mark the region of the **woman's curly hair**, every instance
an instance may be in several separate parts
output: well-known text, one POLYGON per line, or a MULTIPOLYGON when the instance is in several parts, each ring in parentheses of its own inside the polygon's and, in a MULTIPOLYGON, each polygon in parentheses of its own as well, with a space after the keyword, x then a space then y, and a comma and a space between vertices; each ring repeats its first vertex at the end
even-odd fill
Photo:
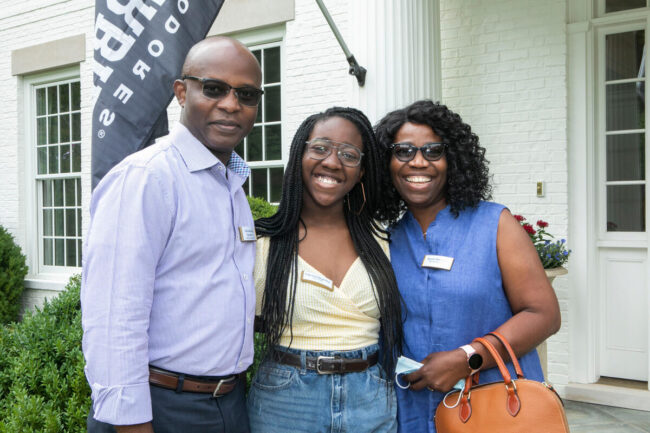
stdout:
POLYGON ((491 188, 489 181, 488 162, 485 158, 485 149, 480 146, 478 136, 471 131, 471 127, 462 121, 461 117, 450 110, 444 105, 427 100, 420 100, 404 108, 390 112, 375 127, 377 138, 384 155, 384 167, 386 175, 383 179, 384 201, 377 213, 378 219, 392 223, 396 222, 407 208, 406 204, 392 184, 390 173, 390 162, 392 158, 391 146, 398 131, 407 122, 429 126, 442 140, 446 144, 447 178, 445 197, 453 215, 458 216, 459 212, 467 207, 474 207, 482 200, 491 199, 491 188))

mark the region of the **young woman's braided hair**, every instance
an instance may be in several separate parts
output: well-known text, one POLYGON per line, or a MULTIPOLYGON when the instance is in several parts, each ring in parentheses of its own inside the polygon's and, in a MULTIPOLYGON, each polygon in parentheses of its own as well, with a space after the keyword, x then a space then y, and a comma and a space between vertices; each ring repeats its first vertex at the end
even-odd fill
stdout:
POLYGON ((292 141, 288 163, 284 174, 282 196, 277 213, 270 217, 257 220, 255 225, 258 236, 269 236, 270 242, 265 289, 262 304, 262 317, 267 351, 278 343, 287 326, 292 337, 292 320, 296 295, 300 214, 303 202, 302 160, 306 141, 317 123, 333 117, 340 117, 353 123, 361 134, 364 154, 361 165, 364 170, 362 181, 364 185, 366 201, 365 206, 361 186, 358 182, 348 195, 343 207, 345 219, 356 251, 363 263, 374 287, 381 317, 382 364, 387 372, 392 372, 397 354, 401 352, 403 338, 401 316, 401 300, 394 275, 388 259, 374 236, 386 238, 386 232, 377 222, 374 217, 380 201, 383 160, 371 124, 363 113, 353 108, 332 107, 324 112, 310 116, 301 124, 292 141), (289 304, 285 305, 289 290, 289 304))

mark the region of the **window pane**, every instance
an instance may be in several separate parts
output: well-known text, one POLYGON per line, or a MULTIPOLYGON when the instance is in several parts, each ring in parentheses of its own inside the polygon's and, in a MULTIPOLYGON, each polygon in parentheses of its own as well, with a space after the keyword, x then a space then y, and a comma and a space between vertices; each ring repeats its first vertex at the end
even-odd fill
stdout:
POLYGON ((248 195, 250 195, 249 184, 250 176, 249 179, 248 177, 242 186, 242 190, 243 189, 245 194, 248 195))
POLYGON ((252 51, 253 54, 256 58, 261 65, 262 63, 262 54, 261 49, 257 49, 252 51))
POLYGON ((263 95, 257 107, 257 113, 255 121, 256 124, 262 122, 262 109, 265 98, 265 95, 263 95))
POLYGON ((72 110, 80 110, 80 83, 78 82, 73 82, 75 83, 71 83, 71 106, 72 110))
POLYGON ((267 169, 252 169, 251 172, 251 184, 252 188, 251 195, 257 197, 267 200, 267 169))
POLYGON ((59 173, 58 160, 59 162, 59 150, 58 146, 51 146, 48 148, 49 170, 49 174, 55 174, 59 173))
POLYGON ((607 13, 620 11, 638 8, 645 7, 646 5, 646 0, 606 0, 606 7, 605 12, 607 13))
POLYGON ((53 144, 55 144, 59 142, 58 135, 58 117, 56 116, 50 116, 52 117, 48 117, 48 143, 53 144))
POLYGON ((36 90, 36 114, 40 116, 46 114, 46 100, 45 89, 41 88, 36 90))
POLYGON ((76 246, 77 242, 76 239, 66 239, 66 261, 65 265, 73 267, 77 266, 77 262, 76 260, 77 256, 76 251, 76 246))
POLYGON ((63 84, 59 86, 59 112, 65 112, 70 111, 69 90, 69 84, 63 84))
POLYGON ((76 213, 75 209, 65 209, 65 236, 72 237, 76 236, 76 213))
POLYGON ((265 114, 265 122, 277 121, 281 120, 281 103, 280 86, 276 86, 272 87, 266 87, 265 90, 264 106, 265 114))
POLYGON ((75 187, 76 179, 67 179, 64 181, 65 195, 65 207, 71 207, 75 206, 75 187))
POLYGON ((61 145, 60 148, 61 173, 69 173, 70 171, 70 146, 68 145, 61 145))
POLYGON ((39 145, 43 145, 47 143, 47 128, 46 126, 47 122, 47 118, 44 117, 42 118, 37 119, 37 140, 36 144, 39 145))
POLYGON ((248 143, 248 161, 259 161, 263 160, 262 138, 262 134, 263 126, 255 126, 252 130, 247 139, 248 143))
POLYGON ((43 212, 43 236, 52 236, 53 234, 53 223, 52 216, 53 218, 53 213, 51 209, 45 209, 43 212))
POLYGON ((270 173, 270 184, 271 189, 270 194, 271 194, 270 199, 271 202, 279 202, 281 198, 282 189, 283 173, 284 169, 280 167, 269 169, 270 173))
POLYGON ((50 238, 46 238, 48 239, 44 239, 43 244, 44 249, 43 252, 44 257, 43 257, 45 266, 46 265, 53 265, 53 240, 50 238))
POLYGON ((81 147, 79 143, 72 143, 71 146, 72 169, 72 172, 80 172, 81 170, 81 162, 80 147, 81 147))
POLYGON ((607 163, 607 181, 641 180, 645 180, 645 134, 626 134, 624 135, 616 135, 607 137, 606 159, 607 163))
POLYGON ((81 215, 81 209, 77 209, 76 221, 77 225, 77 235, 80 236, 81 236, 82 232, 81 215))
POLYGON ((607 231, 624 231, 641 232, 645 231, 645 185, 611 185, 607 187, 607 231))
POLYGON ((43 185, 42 189, 43 195, 43 206, 48 207, 52 206, 52 185, 53 181, 49 180, 45 180, 47 181, 43 181, 42 185, 43 185))
POLYGON ((76 204, 77 206, 81 206, 81 180, 82 179, 78 178, 76 180, 76 204))
POLYGON ((63 143, 70 141, 70 115, 61 115, 59 119, 60 137, 60 141, 63 143))
POLYGON ((58 266, 64 266, 64 240, 62 239, 55 239, 55 265, 58 266))
POLYGON ((273 47, 265 50, 264 57, 264 84, 280 82, 281 78, 280 69, 280 47, 273 47))
POLYGON ((75 141, 80 141, 81 139, 81 128, 80 115, 79 113, 75 113, 73 114, 72 115, 72 121, 71 130, 72 140, 75 141))
POLYGON ((613 80, 635 78, 639 78, 645 76, 642 66, 645 34, 643 30, 614 34, 606 35, 606 80, 613 80))
POLYGON ((82 260, 82 240, 80 239, 78 240, 77 241, 77 266, 81 266, 82 260))
POLYGON ((48 106, 47 114, 53 114, 58 112, 57 107, 58 103, 57 98, 57 86, 47 87, 47 108, 48 106))
POLYGON ((281 160, 281 125, 271 125, 265 127, 266 151, 266 155, 265 160, 281 160))
POLYGON ((38 174, 46 174, 47 172, 47 151, 48 153, 47 147, 42 147, 38 148, 38 174))
POLYGON ((624 84, 614 84, 606 86, 606 125, 607 131, 611 131, 635 129, 640 129, 644 127, 645 106, 644 102, 643 87, 638 83, 626 83, 624 84))
POLYGON ((54 209, 54 227, 55 231, 54 232, 55 236, 64 236, 64 210, 62 209, 54 209))
POLYGON ((63 206, 63 182, 61 179, 57 179, 53 181, 54 183, 54 206, 63 206))

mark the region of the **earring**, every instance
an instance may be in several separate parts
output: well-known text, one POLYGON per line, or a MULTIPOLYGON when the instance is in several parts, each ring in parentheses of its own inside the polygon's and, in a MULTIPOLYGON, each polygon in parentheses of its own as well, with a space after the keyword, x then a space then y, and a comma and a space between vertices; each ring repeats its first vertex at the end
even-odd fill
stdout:
MULTIPOLYGON (((366 202, 365 188, 363 182, 360 182, 361 188, 362 190, 363 202, 360 208, 355 214, 358 216, 360 215, 365 206, 366 202)), ((347 196, 347 200, 348 211, 351 212, 349 194, 348 192, 347 196)))

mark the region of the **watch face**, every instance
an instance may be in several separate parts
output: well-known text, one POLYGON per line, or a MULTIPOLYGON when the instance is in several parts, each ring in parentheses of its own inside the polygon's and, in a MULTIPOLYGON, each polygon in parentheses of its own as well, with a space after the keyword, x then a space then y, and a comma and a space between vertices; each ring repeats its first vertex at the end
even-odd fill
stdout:
POLYGON ((477 353, 474 353, 469 357, 468 362, 469 365, 472 370, 476 370, 480 368, 482 364, 483 360, 481 355, 477 353))

